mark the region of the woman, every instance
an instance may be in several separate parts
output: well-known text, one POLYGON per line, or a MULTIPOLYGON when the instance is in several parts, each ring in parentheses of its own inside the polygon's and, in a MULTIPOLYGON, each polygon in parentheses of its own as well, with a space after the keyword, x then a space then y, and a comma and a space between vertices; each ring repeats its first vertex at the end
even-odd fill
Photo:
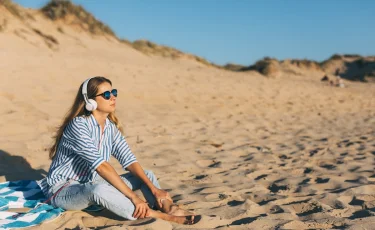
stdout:
POLYGON ((195 216, 177 207, 167 192, 161 189, 155 176, 151 171, 144 171, 131 151, 123 136, 119 121, 115 114, 117 90, 112 88, 112 84, 109 79, 102 77, 95 77, 86 80, 80 87, 72 107, 57 132, 54 143, 49 152, 52 161, 43 190, 47 192, 52 205, 67 210, 82 210, 93 204, 97 204, 124 218, 132 220, 148 217, 153 217, 184 224, 195 224, 200 216, 195 216), (114 169, 108 162, 112 154, 129 173, 119 176, 114 169), (147 202, 143 201, 133 192, 140 188, 147 202), (159 209, 161 212, 153 210, 159 209))

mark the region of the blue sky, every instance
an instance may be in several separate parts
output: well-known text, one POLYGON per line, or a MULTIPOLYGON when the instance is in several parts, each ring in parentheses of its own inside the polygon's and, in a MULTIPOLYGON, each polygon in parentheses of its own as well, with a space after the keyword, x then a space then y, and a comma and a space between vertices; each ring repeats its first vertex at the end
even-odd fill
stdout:
MULTIPOLYGON (((212 62, 219 64, 233 63, 249 65, 266 56, 273 57, 280 60, 288 58, 309 59, 321 61, 336 53, 345 54, 375 55, 375 1, 369 0, 228 0, 85 0, 73 0, 74 3, 81 5, 98 19, 110 26, 120 38, 125 38, 131 41, 139 39, 145 39, 203 57, 212 62)), ((24 7, 39 8, 46 4, 49 0, 13 0, 24 7)))

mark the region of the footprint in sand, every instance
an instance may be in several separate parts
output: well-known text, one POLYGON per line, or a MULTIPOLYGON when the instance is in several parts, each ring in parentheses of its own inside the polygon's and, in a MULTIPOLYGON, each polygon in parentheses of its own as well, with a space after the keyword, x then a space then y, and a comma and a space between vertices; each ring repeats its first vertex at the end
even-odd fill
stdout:
POLYGON ((196 163, 199 167, 204 168, 208 167, 208 166, 214 162, 213 160, 199 160, 197 161, 196 162, 196 163))
POLYGON ((196 160, 196 164, 200 167, 205 168, 209 167, 207 168, 217 168, 221 167, 221 161, 211 160, 199 160, 197 162, 196 160))
POLYGON ((345 180, 344 182, 354 183, 359 184, 368 184, 368 179, 366 177, 360 176, 355 179, 351 180, 345 180))
POLYGON ((321 178, 319 177, 315 179, 315 182, 319 184, 323 183, 327 183, 330 179, 331 178, 321 178))
POLYGON ((234 207, 242 204, 246 202, 244 201, 243 201, 234 200, 230 201, 226 204, 232 207, 234 207))
POLYGON ((375 212, 368 210, 361 210, 354 212, 348 219, 352 220, 360 218, 370 217, 371 216, 375 216, 375 212))
POLYGON ((282 160, 291 159, 291 157, 289 157, 284 154, 280 155, 279 154, 279 158, 282 160))
POLYGON ((292 208, 298 216, 306 216, 315 213, 321 212, 323 211, 323 207, 316 201, 309 202, 303 201, 299 201, 301 202, 293 202, 287 205, 292 208))
POLYGON ((216 202, 225 200, 229 198, 230 196, 223 193, 218 193, 220 194, 211 194, 206 196, 205 199, 206 201, 211 202, 216 202))
POLYGON ((207 177, 209 175, 197 175, 197 177, 196 175, 194 179, 196 180, 200 180, 207 177))
POLYGON ((237 220, 233 221, 229 226, 243 225, 252 223, 253 221, 257 220, 258 217, 247 217, 237 220))
POLYGON ((268 203, 276 200, 281 199, 284 197, 279 195, 274 194, 270 194, 266 193, 268 194, 252 194, 247 198, 256 203, 260 206, 262 206, 268 204, 268 203))
POLYGON ((326 163, 321 163, 319 166, 319 167, 324 168, 330 170, 332 170, 336 168, 336 166, 332 164, 326 163))
POLYGON ((361 157, 352 158, 354 159, 352 160, 358 161, 367 159, 367 157, 365 156, 361 157))
POLYGON ((306 178, 308 179, 305 179, 299 183, 298 184, 299 186, 303 185, 307 185, 309 181, 310 183, 311 179, 310 178, 306 178))
POLYGON ((358 166, 354 166, 356 167, 353 167, 347 170, 350 172, 355 172, 362 167, 358 166))
POLYGON ((268 188, 271 192, 276 193, 283 190, 283 191, 291 189, 289 187, 289 185, 277 185, 276 183, 272 183, 268 188))
POLYGON ((243 206, 246 204, 239 205, 234 207, 230 206, 223 204, 225 205, 220 205, 216 207, 212 207, 210 211, 211 213, 215 213, 215 215, 219 216, 225 219, 232 219, 241 216, 247 212, 247 208, 243 206))
POLYGON ((277 214, 286 212, 283 210, 285 209, 282 209, 279 205, 276 205, 272 206, 269 210, 269 212, 272 214, 277 214))
POLYGON ((214 161, 214 163, 213 163, 207 167, 211 168, 217 168, 221 167, 221 164, 223 164, 219 161, 214 161))
POLYGON ((259 176, 254 179, 255 180, 265 179, 268 175, 267 174, 263 174, 259 176))

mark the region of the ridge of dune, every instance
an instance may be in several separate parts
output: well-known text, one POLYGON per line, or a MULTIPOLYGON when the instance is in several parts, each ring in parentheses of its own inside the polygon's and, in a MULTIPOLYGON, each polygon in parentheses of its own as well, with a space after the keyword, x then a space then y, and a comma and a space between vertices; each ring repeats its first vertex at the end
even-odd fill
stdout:
MULTIPOLYGON (((356 81, 346 82, 347 88, 332 87, 319 81, 323 74, 334 74, 337 68, 348 68, 345 63, 354 63, 362 58, 355 56, 336 56, 324 64, 324 72, 320 64, 303 61, 281 61, 270 59, 260 66, 276 76, 267 78, 257 70, 236 72, 212 67, 188 58, 171 59, 142 53, 111 35, 93 34, 63 21, 47 19, 40 11, 21 8, 23 16, 16 16, 0 4, 0 121, 0 182, 24 179, 39 179, 45 176, 49 168, 48 150, 54 133, 71 104, 80 84, 90 76, 103 75, 111 79, 114 87, 119 90, 116 113, 124 125, 125 136, 132 150, 145 169, 151 169, 157 176, 162 187, 167 189, 179 206, 203 215, 202 222, 192 226, 183 226, 159 220, 141 220, 133 222, 121 219, 108 212, 92 213, 70 210, 57 219, 30 229, 184 229, 188 228, 203 229, 326 229, 343 228, 347 229, 370 228, 374 221, 375 205, 374 183, 375 125, 375 85, 356 81), (268 61, 274 65, 267 69, 268 61)), ((120 165, 112 158, 111 163, 118 173, 124 173, 120 165)), ((370 63, 372 57, 365 57, 370 63)))
MULTIPOLYGON (((98 38, 101 37, 111 41, 115 41, 133 48, 144 54, 174 59, 186 59, 191 61, 195 61, 205 66, 234 71, 247 71, 251 70, 256 71, 265 76, 270 77, 279 77, 292 75, 301 76, 311 75, 312 77, 316 76, 331 75, 331 76, 338 75, 347 80, 353 81, 374 82, 375 72, 375 56, 365 56, 345 54, 344 55, 334 54, 329 58, 320 62, 304 59, 288 59, 279 61, 277 59, 266 57, 252 65, 248 66, 239 65, 231 63, 221 66, 210 62, 203 58, 193 54, 185 53, 175 48, 157 44, 148 40, 142 39, 131 42, 123 38, 118 38, 109 26, 97 19, 80 5, 76 5, 69 1, 51 1, 39 10, 25 9, 9 0, 2 0, 0 5, 7 16, 0 18, 0 32, 5 30, 9 26, 8 22, 17 18, 21 21, 35 33, 42 37, 49 48, 55 50, 58 46, 58 40, 51 35, 44 33, 43 30, 32 28, 30 21, 41 20, 51 20, 56 30, 62 34, 65 32, 64 28, 73 29, 74 33, 87 33, 98 38)), ((20 37, 25 38, 25 28, 13 31, 20 37)))
POLYGON ((319 76, 328 75, 334 76, 337 75, 347 80, 354 81, 371 82, 375 82, 375 56, 365 56, 344 54, 344 55, 335 54, 326 60, 320 62, 304 59, 305 60, 295 59, 288 59, 280 61, 276 59, 267 57, 258 61, 254 65, 246 66, 231 64, 224 65, 224 68, 234 71, 244 71, 255 70, 268 77, 278 77, 287 75, 313 75, 319 73, 319 76))

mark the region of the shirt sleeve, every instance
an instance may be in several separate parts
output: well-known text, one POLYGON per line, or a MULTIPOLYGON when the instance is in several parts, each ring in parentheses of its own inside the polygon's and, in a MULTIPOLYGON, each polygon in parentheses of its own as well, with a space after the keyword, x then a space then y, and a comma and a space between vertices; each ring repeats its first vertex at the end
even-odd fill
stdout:
POLYGON ((112 155, 119 161, 125 171, 127 167, 136 162, 137 162, 136 158, 132 152, 131 151, 124 137, 121 133, 116 127, 115 129, 115 133, 113 143, 112 155))
POLYGON ((89 170, 93 173, 101 163, 105 162, 104 158, 100 155, 97 147, 94 143, 89 134, 88 128, 86 123, 82 120, 86 118, 76 118, 71 122, 67 126, 64 131, 63 135, 68 141, 71 149, 81 158, 89 165, 89 170))

